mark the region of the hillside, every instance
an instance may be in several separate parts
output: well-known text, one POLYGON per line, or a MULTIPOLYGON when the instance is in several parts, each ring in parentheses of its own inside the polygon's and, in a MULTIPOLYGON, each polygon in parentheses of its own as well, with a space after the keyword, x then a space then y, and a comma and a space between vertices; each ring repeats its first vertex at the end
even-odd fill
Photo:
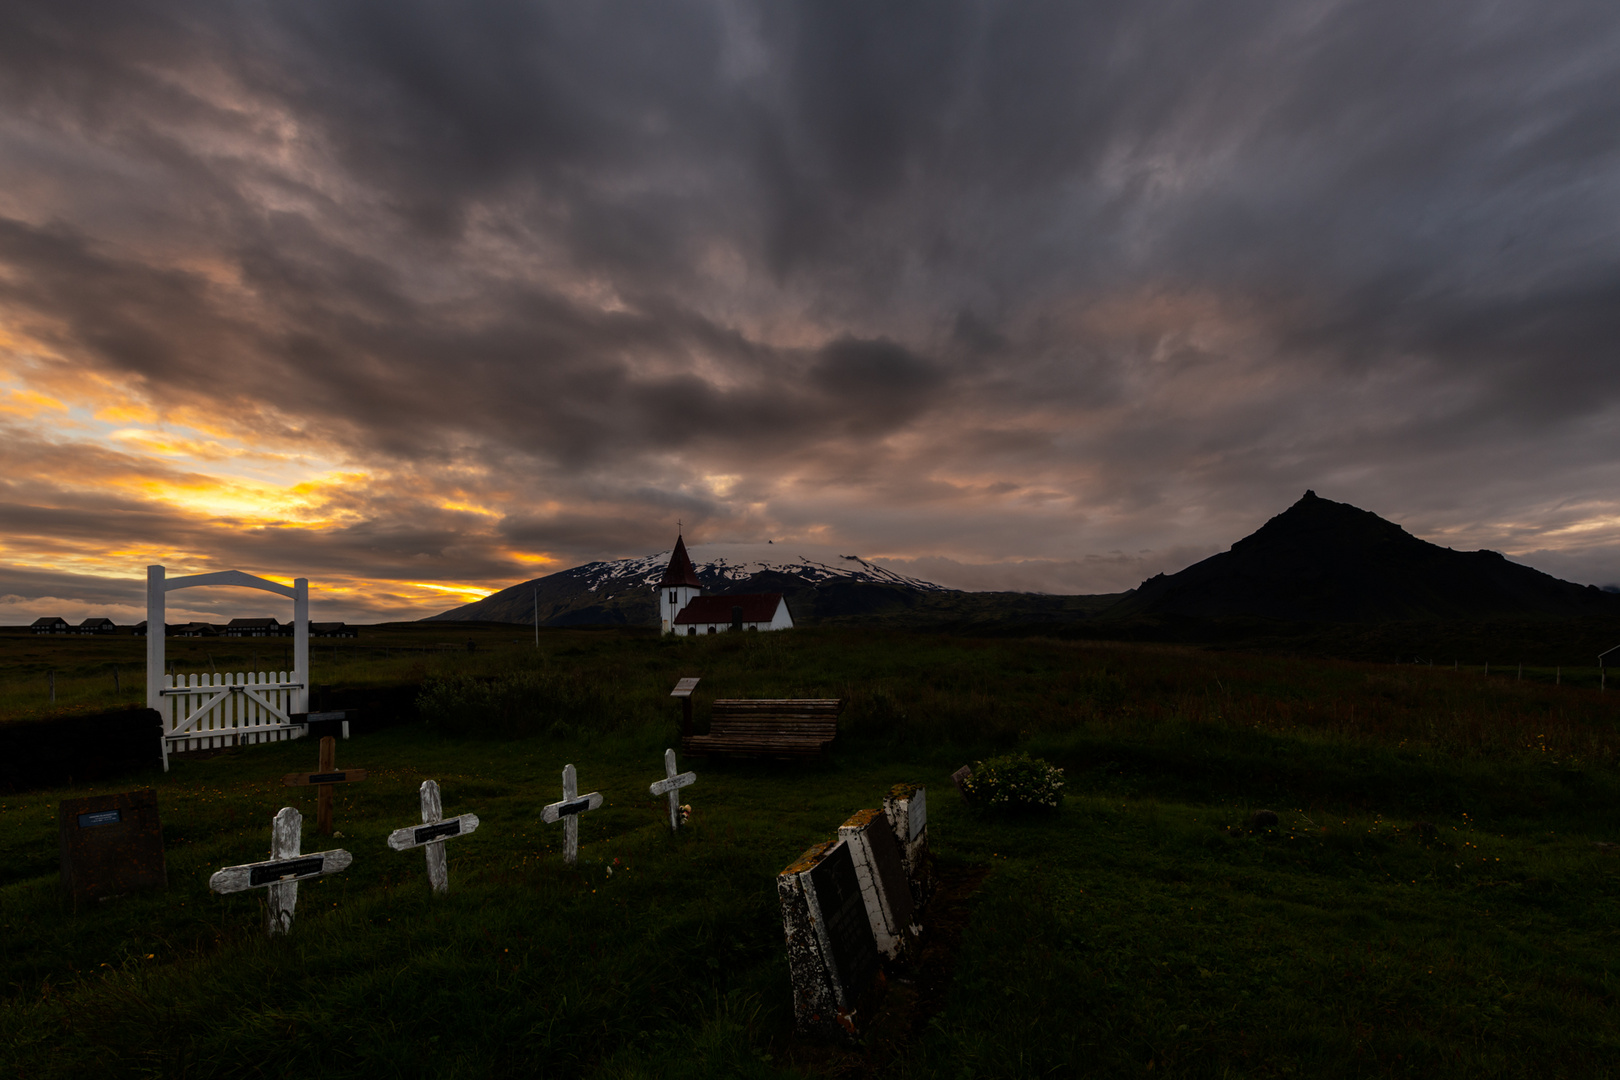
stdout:
POLYGON ((1172 618, 1208 620, 1255 618, 1302 623, 1363 623, 1576 617, 1620 615, 1620 598, 1590 586, 1576 585, 1506 559, 1495 551, 1461 552, 1429 543, 1371 512, 1322 498, 1309 491, 1296 503, 1230 548, 1175 574, 1152 577, 1105 614, 1108 621, 1172 618))
MULTIPOLYGON (((894 572, 861 557, 803 545, 716 544, 693 546, 693 558, 700 582, 710 595, 776 591, 785 595, 795 620, 802 623, 885 615, 902 617, 915 610, 932 615, 951 607, 950 599, 974 596, 894 572)), ((432 617, 437 620, 476 620, 531 624, 537 615, 542 626, 613 625, 656 626, 658 621, 654 590, 672 553, 665 551, 639 558, 594 562, 509 587, 477 602, 432 617)))

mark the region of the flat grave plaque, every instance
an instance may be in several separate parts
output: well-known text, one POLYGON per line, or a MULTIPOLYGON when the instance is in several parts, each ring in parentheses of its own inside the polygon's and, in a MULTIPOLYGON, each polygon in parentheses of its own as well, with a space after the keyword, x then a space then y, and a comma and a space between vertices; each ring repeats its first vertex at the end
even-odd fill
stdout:
POLYGON ((62 889, 76 911, 84 903, 140 889, 166 887, 166 867, 155 789, 62 800, 58 807, 62 889))

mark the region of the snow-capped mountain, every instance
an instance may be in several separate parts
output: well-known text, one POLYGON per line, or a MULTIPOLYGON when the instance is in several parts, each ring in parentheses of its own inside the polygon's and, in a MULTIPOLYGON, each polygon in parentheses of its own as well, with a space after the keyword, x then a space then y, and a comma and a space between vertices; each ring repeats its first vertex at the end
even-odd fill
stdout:
MULTIPOLYGON (((690 545, 688 551, 706 591, 714 594, 768 592, 785 593, 796 620, 818 614, 851 614, 904 602, 901 597, 953 592, 934 583, 902 575, 859 556, 812 545, 719 543, 690 545)), ((657 626, 654 591, 670 559, 670 549, 642 557, 589 563, 504 589, 482 600, 432 617, 438 620, 468 620, 531 623, 538 615, 541 625, 619 624, 657 626)))

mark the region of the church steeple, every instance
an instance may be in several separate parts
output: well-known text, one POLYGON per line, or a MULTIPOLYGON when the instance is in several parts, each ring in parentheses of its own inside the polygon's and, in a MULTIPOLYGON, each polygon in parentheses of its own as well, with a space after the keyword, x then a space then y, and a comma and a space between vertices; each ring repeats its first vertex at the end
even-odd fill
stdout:
POLYGON ((666 588, 673 586, 687 586, 702 589, 701 583, 685 547, 683 538, 679 536, 671 557, 659 586, 666 588))

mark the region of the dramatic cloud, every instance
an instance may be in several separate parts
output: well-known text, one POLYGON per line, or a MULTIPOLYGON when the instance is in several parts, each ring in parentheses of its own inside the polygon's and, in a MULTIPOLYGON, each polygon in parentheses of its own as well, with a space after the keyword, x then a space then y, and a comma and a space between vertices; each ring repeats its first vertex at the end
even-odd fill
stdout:
POLYGON ((1620 582, 1620 23, 1602 2, 950 3, 545 2, 18 2, 0 14, 0 622, 138 602, 146 563, 311 577, 319 614, 357 619, 423 615, 550 569, 667 547, 678 518, 694 540, 796 539, 837 545, 963 587, 1114 591, 1222 548, 1313 487, 1452 547, 1494 547, 1577 581, 1620 582))

